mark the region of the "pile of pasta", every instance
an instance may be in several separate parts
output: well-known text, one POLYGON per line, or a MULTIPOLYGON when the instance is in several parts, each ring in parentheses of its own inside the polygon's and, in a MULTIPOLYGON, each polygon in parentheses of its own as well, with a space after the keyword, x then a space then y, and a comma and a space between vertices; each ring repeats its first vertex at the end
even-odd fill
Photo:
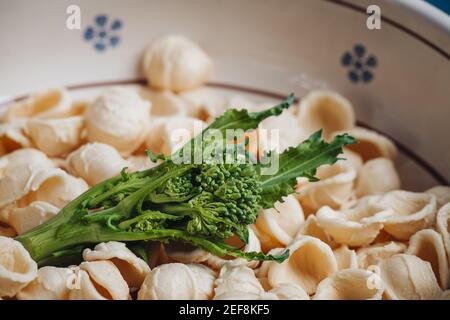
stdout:
MULTIPOLYGON (((149 87, 111 87, 91 101, 76 101, 64 87, 38 93, 9 106, 2 115, 0 127, 0 299, 168 299, 249 299, 253 300, 314 299, 449 299, 450 222, 450 186, 436 186, 423 192, 412 192, 401 189, 400 179, 395 167, 396 147, 389 139, 373 131, 356 126, 354 109, 347 99, 332 91, 312 91, 280 116, 265 120, 256 131, 255 150, 282 150, 299 143, 319 128, 327 140, 345 131, 359 140, 358 144, 345 149, 343 159, 334 164, 320 167, 317 174, 321 181, 311 183, 299 177, 296 193, 286 197, 272 209, 261 210, 255 224, 249 227, 249 242, 242 250, 276 253, 288 247, 291 256, 282 263, 220 258, 201 249, 177 243, 148 243, 148 263, 134 254, 123 242, 106 242, 84 250, 82 263, 76 266, 39 268, 21 244, 13 237, 49 220, 63 207, 91 186, 116 175, 125 167, 131 172, 154 166, 144 154, 145 149, 170 154, 183 142, 171 136, 174 131, 181 128, 193 133, 230 107, 243 107, 256 111, 268 105, 237 96, 225 96, 205 86, 212 70, 212 60, 198 45, 181 36, 167 36, 154 41, 145 53, 143 67, 149 87), (264 143, 259 137, 264 129, 278 129, 280 139, 264 143)), ((227 240, 232 244, 241 245, 235 238, 227 240)))

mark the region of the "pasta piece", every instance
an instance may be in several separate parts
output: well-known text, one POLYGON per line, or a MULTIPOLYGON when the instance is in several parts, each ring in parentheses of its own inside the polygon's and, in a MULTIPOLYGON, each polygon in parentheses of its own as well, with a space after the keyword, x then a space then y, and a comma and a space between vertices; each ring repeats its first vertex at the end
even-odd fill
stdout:
POLYGON ((33 201, 28 206, 21 208, 13 208, 9 214, 9 222, 12 227, 16 230, 17 234, 21 234, 35 227, 40 225, 49 220, 53 217, 59 212, 59 208, 49 203, 42 201, 33 201))
POLYGON ((199 119, 204 121, 208 121, 213 119, 221 115, 225 111, 226 101, 222 96, 218 94, 210 88, 203 87, 201 88, 187 91, 180 93, 179 97, 187 104, 187 111, 189 116, 195 117, 199 119))
POLYGON ((450 187, 446 186, 436 186, 431 188, 424 192, 427 193, 432 194, 436 196, 437 203, 438 209, 450 202, 450 187))
POLYGON ((378 283, 372 283, 372 277, 377 277, 379 276, 367 270, 357 269, 344 269, 333 274, 320 282, 317 288, 316 293, 313 298, 315 300, 381 300, 384 288, 380 280, 378 283))
POLYGON ((377 265, 382 259, 386 259, 396 254, 403 253, 407 246, 401 242, 389 241, 391 242, 380 243, 366 247, 359 248, 356 253, 357 253, 358 264, 360 268, 366 269, 373 265, 377 265))
POLYGON ((201 133, 206 124, 202 121, 194 118, 189 118, 187 117, 183 118, 178 118, 167 119, 165 123, 163 130, 163 140, 164 142, 161 149, 162 153, 170 155, 180 148, 186 143, 194 137, 201 133))
POLYGON ((74 271, 69 268, 60 268, 49 266, 40 268, 37 273, 37 277, 17 294, 17 298, 20 300, 68 300, 70 288, 70 281, 75 275, 74 271))
POLYGON ((283 283, 293 283, 299 285, 309 294, 314 293, 319 282, 334 272, 338 270, 336 259, 330 247, 320 240, 309 236, 302 236, 293 241, 294 242, 287 247, 290 251, 290 257, 282 263, 272 262, 267 263, 268 267, 267 276, 271 286, 275 287, 283 283))
POLYGON ((411 235, 422 229, 428 228, 435 222, 436 216, 436 198, 434 195, 423 193, 417 193, 397 190, 388 193, 381 198, 379 202, 380 206, 393 210, 394 214, 387 218, 384 224, 384 230, 399 240, 408 240, 411 235))
POLYGON ((33 144, 29 137, 26 133, 26 121, 15 121, 15 122, 0 124, 0 146, 1 150, 0 154, 6 154, 13 151, 23 148, 28 148, 33 146, 33 144))
POLYGON ((149 265, 151 269, 163 264, 178 262, 168 256, 164 244, 159 242, 150 242, 148 246, 147 253, 149 265))
POLYGON ((384 295, 387 299, 394 300, 423 300, 436 299, 442 296, 442 291, 438 284, 430 264, 415 256, 404 254, 398 254, 389 258, 381 260, 378 265, 380 269, 380 275, 385 287, 384 295))
POLYGON ((110 261, 94 261, 90 262, 85 262, 81 263, 76 282, 79 285, 70 291, 69 296, 69 300, 128 300, 130 299, 128 286, 120 273, 119 269, 110 261))
POLYGON ((220 271, 219 276, 215 282, 214 300, 244 300, 248 299, 257 300, 263 299, 265 291, 256 277, 253 271, 249 268, 240 264, 234 264, 225 264, 220 271))
POLYGON ((7 226, 0 224, 0 237, 9 237, 11 238, 16 236, 17 234, 17 233, 13 227, 7 226))
POLYGON ((183 117, 197 113, 193 110, 190 110, 191 108, 186 101, 181 98, 180 96, 173 92, 168 90, 152 90, 146 89, 145 91, 141 91, 141 96, 148 100, 152 102, 151 115, 155 117, 183 117))
POLYGON ((283 198, 283 202, 279 202, 275 203, 274 208, 263 210, 258 215, 255 226, 258 231, 258 234, 263 234, 270 239, 270 242, 265 241, 265 237, 260 239, 263 250, 268 251, 276 247, 285 246, 291 243, 293 239, 298 232, 301 225, 304 221, 304 217, 302 208, 294 196, 291 195, 283 198))
POLYGON ((91 187, 107 179, 118 175, 123 168, 127 166, 127 163, 113 147, 106 144, 98 143, 91 143, 84 145, 70 154, 67 159, 67 167, 69 172, 73 175, 83 178, 91 187))
POLYGON ((85 120, 87 133, 87 137, 90 142, 99 142, 108 144, 114 147, 124 156, 128 156, 142 144, 146 136, 151 106, 150 102, 144 100, 133 90, 119 87, 115 87, 107 90, 88 106, 85 115, 85 120))
POLYGON ((347 269, 353 269, 358 268, 358 262, 356 254, 357 253, 353 250, 349 249, 347 245, 342 245, 336 249, 333 250, 333 252, 337 262, 338 270, 347 269))
POLYGON ((303 235, 311 236, 319 239, 327 244, 332 248, 336 247, 336 244, 328 233, 325 232, 324 229, 319 226, 317 222, 317 217, 314 215, 309 215, 305 222, 301 225, 298 233, 295 238, 299 237, 303 235))
POLYGON ((346 148, 344 148, 342 158, 346 160, 343 160, 350 166, 356 169, 358 173, 360 173, 359 172, 363 166, 363 162, 362 157, 358 154, 346 148))
POLYGON ((317 171, 317 176, 321 181, 310 183, 312 182, 299 183, 296 189, 298 194, 297 197, 306 213, 313 213, 323 206, 329 206, 336 209, 349 200, 353 193, 353 186, 357 176, 357 170, 343 161, 340 161, 333 165, 322 165, 317 171))
POLYGON ((425 229, 417 232, 410 238, 409 245, 405 253, 417 256, 423 260, 429 262, 442 289, 445 290, 449 288, 450 278, 449 265, 443 241, 440 234, 432 229, 425 229))
MULTIPOLYGON (((165 245, 166 252, 169 258, 182 263, 202 263, 207 265, 213 269, 218 270, 222 268, 226 264, 230 262, 230 259, 218 257, 202 249, 178 243, 173 243, 165 245)), ((261 244, 254 231, 250 227, 248 230, 249 235, 248 242, 241 250, 244 252, 261 252, 261 244)), ((259 261, 247 261, 241 258, 231 259, 237 263, 239 262, 251 268, 255 268, 259 266, 259 261)), ((236 237, 225 240, 226 243, 241 248, 244 244, 236 237)))
POLYGON ((0 236, 0 297, 14 297, 19 291, 30 283, 37 275, 37 264, 32 259, 28 252, 21 243, 11 238, 0 236))
POLYGON ((5 156, 0 171, 0 208, 4 208, 25 196, 31 191, 36 191, 43 182, 42 178, 47 175, 46 171, 54 172, 59 169, 54 169, 55 164, 40 151, 33 149, 20 149, 5 156))
POLYGON ((338 243, 353 246, 360 246, 367 245, 373 242, 383 227, 383 222, 392 214, 392 210, 386 209, 377 205, 376 200, 378 199, 372 197, 364 199, 356 204, 354 207, 338 211, 334 210, 327 206, 322 207, 316 214, 318 225, 338 243))
POLYGON ((114 264, 119 270, 128 285, 132 290, 140 288, 145 278, 150 272, 150 268, 146 262, 135 255, 132 251, 128 249, 124 243, 113 241, 110 242, 97 244, 93 250, 88 248, 83 251, 83 256, 84 260, 89 261, 108 260, 114 263, 114 264))
POLYGON ((332 133, 338 131, 345 131, 354 127, 355 125, 355 116, 353 107, 347 99, 335 92, 322 90, 310 91, 306 96, 301 99, 298 116, 301 124, 308 134, 310 134, 320 129, 323 129, 323 134, 326 139, 329 139, 332 133))
POLYGON ((436 223, 436 227, 437 231, 441 234, 445 248, 447 253, 447 257, 450 262, 450 204, 445 204, 439 211, 437 215, 436 223))
POLYGON ((359 143, 347 147, 352 151, 357 153, 366 161, 377 158, 387 158, 392 160, 396 157, 398 152, 396 147, 394 143, 386 137, 374 131, 364 128, 360 127, 356 127, 350 129, 339 132, 334 133, 333 137, 339 134, 347 133, 357 139, 359 143))
POLYGON ((134 172, 138 171, 142 171, 156 166, 158 164, 156 163, 151 161, 149 157, 145 155, 146 156, 132 156, 127 159, 126 158, 128 170, 127 171, 131 173, 134 172))
POLYGON ((196 88, 207 81, 212 71, 213 63, 203 50, 190 40, 182 36, 176 35, 169 35, 155 40, 146 51, 143 60, 143 67, 145 75, 151 87, 162 89, 168 89, 177 92, 196 88))
POLYGON ((51 157, 63 156, 75 149, 82 143, 82 134, 84 127, 84 122, 81 116, 73 117, 59 119, 30 119, 26 125, 26 130, 31 139, 38 149, 42 151, 51 157))
POLYGON ((214 272, 205 266, 198 264, 191 264, 171 263, 159 266, 153 269, 146 278, 138 294, 138 300, 207 300, 212 299, 214 283, 216 276, 214 272))
POLYGON ((71 108, 72 101, 67 90, 63 88, 59 88, 55 89, 52 89, 34 94, 23 100, 10 105, 6 110, 3 116, 3 122, 11 122, 19 119, 30 118, 57 118, 66 115, 71 108))
POLYGON ((295 284, 291 283, 284 283, 270 290, 269 293, 275 294, 277 296, 278 300, 310 300, 310 298, 308 294, 299 286, 295 284))
POLYGON ((393 163, 392 160, 385 158, 376 158, 366 162, 359 172, 355 190, 356 196, 361 197, 369 195, 380 194, 399 189, 400 187, 400 179, 393 163))
POLYGON ((23 200, 26 204, 36 201, 44 201, 58 208, 62 208, 77 197, 83 193, 89 188, 87 184, 83 179, 75 177, 58 168, 52 169, 37 174, 33 182, 30 192, 23 200))

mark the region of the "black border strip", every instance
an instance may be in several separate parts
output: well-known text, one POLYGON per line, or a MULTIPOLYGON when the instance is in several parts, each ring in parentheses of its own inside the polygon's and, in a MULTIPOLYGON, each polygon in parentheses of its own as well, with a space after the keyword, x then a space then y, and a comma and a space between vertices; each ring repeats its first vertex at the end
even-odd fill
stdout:
MULTIPOLYGON (((358 120, 357 125, 377 132, 389 138, 397 147, 399 151, 408 157, 427 172, 439 183, 443 185, 450 185, 449 181, 431 165, 429 163, 403 144, 393 137, 358 120)), ((280 100, 285 99, 287 95, 256 88, 246 87, 238 85, 228 84, 217 82, 209 82, 206 86, 237 91, 258 95, 280 100)), ((147 85, 147 80, 141 78, 141 79, 116 80, 70 85, 66 87, 69 90, 77 90, 97 87, 117 85, 129 85, 134 84, 147 85)), ((27 95, 16 97, 13 101, 19 101, 27 97, 27 95)), ((5 103, 6 104, 12 101, 10 101, 5 103)), ((4 104, 0 104, 1 107, 4 104)))
MULTIPOLYGON (((448 60, 450 60, 450 54, 446 52, 446 51, 430 41, 417 33, 397 22, 387 17, 382 16, 382 21, 383 21, 413 37, 429 47, 441 55, 448 60)), ((346 2, 342 0, 322 0, 324 1, 345 7, 354 11, 362 13, 367 16, 366 9, 354 4, 346 2)))

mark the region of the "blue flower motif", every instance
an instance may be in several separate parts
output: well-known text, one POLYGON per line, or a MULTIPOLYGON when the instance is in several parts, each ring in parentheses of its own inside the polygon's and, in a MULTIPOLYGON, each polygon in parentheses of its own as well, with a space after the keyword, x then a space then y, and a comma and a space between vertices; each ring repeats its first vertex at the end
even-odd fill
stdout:
POLYGON ((375 56, 371 54, 366 56, 366 48, 360 44, 356 44, 353 48, 352 52, 347 51, 342 55, 341 60, 342 65, 348 68, 348 72, 347 75, 350 81, 356 83, 360 82, 367 83, 373 80, 374 76, 373 69, 377 66, 378 62, 375 56))
POLYGON ((84 33, 84 39, 88 42, 92 42, 93 46, 97 51, 101 52, 105 51, 109 47, 114 47, 118 45, 120 41, 120 37, 116 33, 121 29, 123 25, 121 20, 115 19, 110 22, 107 15, 98 15, 94 18, 95 26, 87 26, 84 33))

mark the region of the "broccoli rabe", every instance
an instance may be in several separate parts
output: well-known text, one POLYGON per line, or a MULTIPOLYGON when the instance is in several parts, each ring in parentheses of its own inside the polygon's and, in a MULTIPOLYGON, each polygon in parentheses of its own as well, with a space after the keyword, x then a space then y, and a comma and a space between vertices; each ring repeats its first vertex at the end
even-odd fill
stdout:
MULTIPOLYGON (((252 159, 246 162, 230 163, 223 161, 228 155, 230 140, 214 140, 207 136, 208 130, 213 129, 225 134, 227 129, 242 129, 241 132, 257 128, 260 122, 270 116, 278 115, 292 104, 294 99, 292 95, 282 103, 262 112, 250 113, 246 110, 229 110, 213 122, 200 134, 171 156, 165 156, 148 153, 152 160, 164 160, 161 164, 153 168, 139 172, 128 173, 124 169, 121 174, 95 186, 67 205, 58 215, 48 222, 17 237, 37 262, 53 261, 55 257, 63 256, 65 252, 72 252, 78 248, 106 241, 156 241, 167 242, 178 240, 200 247, 218 256, 242 257, 251 260, 269 260, 282 261, 288 257, 288 251, 276 256, 255 252, 244 252, 223 241, 235 235, 245 244, 248 240, 248 225, 255 223, 259 210, 273 207, 276 201, 282 201, 282 197, 293 193, 297 177, 306 177, 314 182, 317 168, 322 165, 336 162, 343 146, 354 143, 354 139, 347 135, 339 135, 330 143, 321 140, 319 131, 296 147, 290 148, 278 155, 279 169, 274 174, 266 175, 262 171, 270 164, 252 159), (191 161, 180 163, 175 160, 187 155, 193 158, 212 145, 223 148, 212 148, 214 161, 197 163, 191 161)), ((232 144, 246 148, 247 140, 237 143, 244 133, 236 136, 232 144)), ((245 158, 250 159, 251 153, 244 151, 245 158)), ((235 153, 238 148, 231 148, 235 153)))

